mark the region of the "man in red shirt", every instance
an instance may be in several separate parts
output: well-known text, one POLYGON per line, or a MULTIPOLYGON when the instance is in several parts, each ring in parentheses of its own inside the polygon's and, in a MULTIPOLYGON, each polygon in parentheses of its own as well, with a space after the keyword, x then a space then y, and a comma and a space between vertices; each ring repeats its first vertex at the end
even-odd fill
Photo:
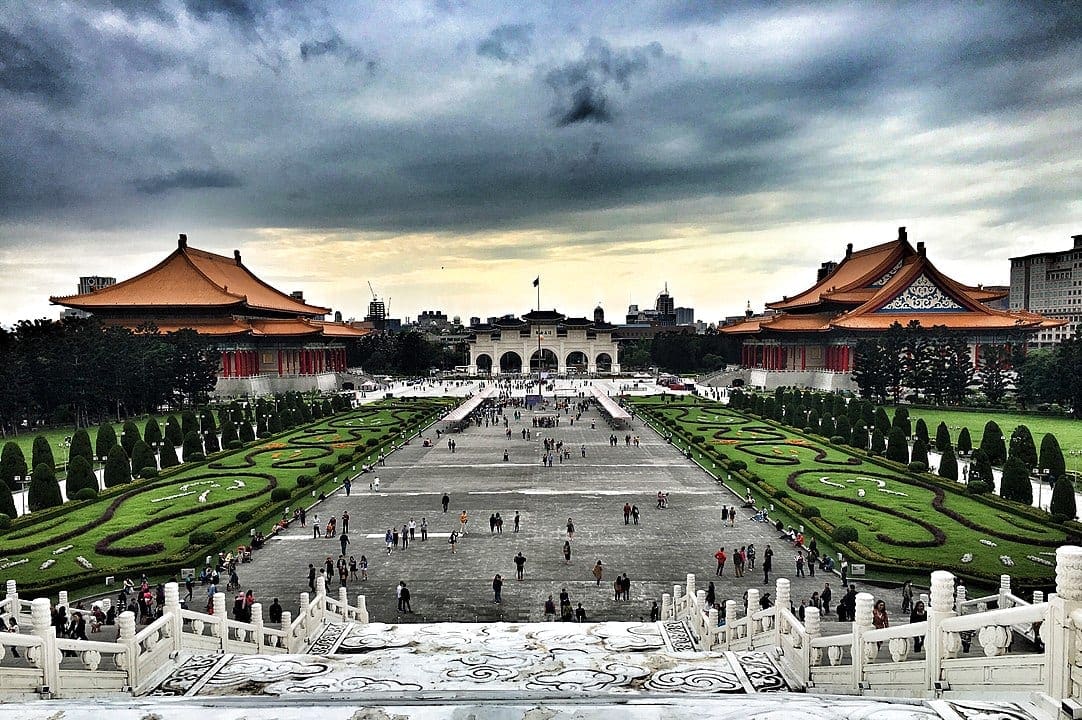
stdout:
POLYGON ((714 556, 717 562, 716 576, 723 576, 723 572, 727 557, 723 546, 719 550, 714 556))

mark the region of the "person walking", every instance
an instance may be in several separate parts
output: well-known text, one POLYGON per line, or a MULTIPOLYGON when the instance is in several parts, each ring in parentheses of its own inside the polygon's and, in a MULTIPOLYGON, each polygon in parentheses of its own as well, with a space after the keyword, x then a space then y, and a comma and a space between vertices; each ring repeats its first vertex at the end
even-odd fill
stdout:
POLYGON ((544 604, 544 617, 545 621, 555 621, 556 615, 556 606, 551 594, 550 594, 544 604))
POLYGON ((907 580, 902 587, 902 598, 901 609, 902 613, 910 612, 912 610, 913 602, 913 591, 911 582, 907 580))
POLYGON ((624 525, 630 524, 631 508, 630 504, 625 502, 623 510, 624 525))
POLYGON ((350 517, 348 511, 343 511, 342 516, 342 534, 348 533, 349 525, 349 521, 350 517))
POLYGON ((795 560, 796 564, 796 577, 805 577, 804 567, 805 563, 805 559, 803 553, 798 550, 795 560))
POLYGON ((317 538, 322 537, 322 532, 318 514, 313 514, 313 538, 317 538))
POLYGON ((516 510, 513 521, 513 532, 517 534, 520 530, 520 513, 516 510))
MULTIPOLYGON (((910 622, 914 623, 927 621, 927 613, 924 601, 918 600, 913 606, 910 616, 910 622)), ((921 652, 924 642, 924 636, 916 636, 914 639, 914 652, 921 652)))
POLYGON ((622 577, 618 574, 613 582, 614 597, 614 601, 620 601, 622 597, 623 592, 622 577))
POLYGON ((458 535, 457 531, 452 530, 448 541, 450 545, 451 550, 451 554, 457 554, 457 547, 458 535))
POLYGON ((632 505, 631 513, 634 526, 639 524, 640 512, 636 505, 632 505))
POLYGON ((445 513, 447 513, 450 500, 449 496, 445 493, 444 493, 441 500, 443 511, 445 513))
POLYGON ((627 574, 625 572, 622 576, 622 580, 623 598, 626 601, 630 601, 630 596, 631 582, 627 574))
POLYGON ((565 565, 570 565, 572 556, 572 550, 570 540, 565 541, 563 548, 563 553, 565 561, 565 565))
POLYGON ((514 557, 514 561, 516 568, 516 578, 520 581, 524 579, 524 568, 526 561, 526 557, 522 555, 521 551, 514 557))
POLYGON ((362 555, 359 562, 361 575, 361 580, 366 581, 369 579, 368 574, 368 560, 366 556, 362 555))
POLYGON ((746 554, 746 568, 750 570, 755 570, 756 550, 754 543, 750 543, 747 547, 746 554))
POLYGON ((392 530, 388 529, 385 535, 385 539, 387 554, 388 555, 392 554, 393 541, 393 537, 392 530))
POLYGON ((592 569, 592 573, 595 578, 597 587, 600 587, 601 582, 603 575, 603 567, 602 562, 599 558, 592 569))
POLYGON ((310 590, 313 594, 315 591, 316 568, 311 562, 308 567, 308 582, 310 590))
POLYGON ((420 524, 421 540, 422 542, 427 541, 428 533, 428 526, 426 518, 422 517, 420 524))
POLYGON ((490 515, 490 534, 495 534, 496 521, 496 517, 495 513, 490 515))
POLYGON ((502 595, 501 597, 503 583, 502 576, 497 573, 492 580, 492 587, 494 595, 494 604, 501 604, 502 600, 502 595))
POLYGON ((460 535, 464 535, 467 534, 467 525, 469 521, 468 514, 466 510, 462 510, 459 517, 460 523, 460 535))
POLYGON ((401 589, 400 602, 405 612, 412 614, 411 599, 411 592, 403 581, 401 589))
POLYGON ((355 556, 351 555, 348 563, 349 569, 349 573, 350 581, 354 581, 358 580, 358 565, 355 556))
POLYGON ((767 546, 764 552, 762 567, 764 574, 764 579, 763 584, 765 585, 769 583, 769 575, 772 569, 772 562, 773 552, 769 544, 767 546))
POLYGON ((408 527, 406 523, 404 523, 401 529, 401 536, 402 548, 403 550, 407 549, 410 541, 410 537, 408 533, 408 527))
POLYGON ((820 600, 822 607, 822 611, 824 615, 830 615, 830 604, 832 597, 832 593, 829 582, 826 582, 820 594, 820 600))
POLYGON ((350 542, 347 533, 343 530, 339 538, 341 549, 341 554, 344 555, 346 554, 346 549, 350 542))
POLYGON ((723 546, 714 555, 717 563, 715 576, 723 576, 724 567, 727 560, 727 555, 723 546))
POLYGON ((733 557, 734 563, 734 571, 737 578, 743 577, 746 560, 746 550, 744 546, 741 546, 738 551, 735 552, 733 557))
POLYGON ((574 537, 575 528, 571 516, 567 520, 566 531, 567 529, 567 537, 569 541, 573 541, 574 537))
POLYGON ((303 507, 299 509, 299 515, 300 523, 301 527, 306 527, 306 511, 303 507))
POLYGON ((416 529, 417 525, 415 519, 411 517, 408 524, 409 532, 409 538, 411 542, 415 541, 415 537, 416 529))

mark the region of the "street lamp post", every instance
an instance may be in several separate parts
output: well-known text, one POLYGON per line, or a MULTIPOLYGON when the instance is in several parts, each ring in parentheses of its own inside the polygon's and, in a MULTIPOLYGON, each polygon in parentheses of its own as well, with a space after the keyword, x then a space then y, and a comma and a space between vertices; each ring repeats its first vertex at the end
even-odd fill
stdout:
POLYGON ((22 514, 24 517, 27 513, 28 488, 32 480, 31 475, 27 475, 23 476, 18 476, 14 477, 14 480, 19 483, 22 493, 22 514))

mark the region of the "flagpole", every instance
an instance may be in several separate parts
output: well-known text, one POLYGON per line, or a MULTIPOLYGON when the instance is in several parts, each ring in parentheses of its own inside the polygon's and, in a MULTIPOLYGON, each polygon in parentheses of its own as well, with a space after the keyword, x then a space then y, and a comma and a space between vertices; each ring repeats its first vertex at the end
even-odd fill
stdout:
MULTIPOLYGON (((542 354, 541 343, 542 337, 540 327, 537 332, 538 348, 537 352, 538 362, 538 393, 539 401, 542 396, 541 371, 542 367, 542 354)), ((535 279, 534 284, 537 290, 537 312, 540 313, 540 293, 539 274, 535 279)))

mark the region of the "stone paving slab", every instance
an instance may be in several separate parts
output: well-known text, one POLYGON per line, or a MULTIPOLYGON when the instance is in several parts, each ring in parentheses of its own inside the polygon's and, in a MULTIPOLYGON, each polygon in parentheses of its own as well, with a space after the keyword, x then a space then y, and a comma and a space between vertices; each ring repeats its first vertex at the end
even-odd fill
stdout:
MULTIPOLYGON (((311 517, 317 513, 322 523, 348 509, 350 516, 348 556, 368 556, 370 580, 347 583, 350 596, 365 594, 372 621, 541 621, 544 600, 566 588, 575 606, 581 602, 590 620, 648 620, 652 602, 693 571, 702 587, 715 579, 719 602, 741 599, 750 586, 773 592, 773 581, 764 587, 761 570, 736 579, 729 564, 724 578, 714 578, 714 554, 721 545, 728 551, 754 541, 760 557, 768 543, 775 550, 774 569, 792 580, 795 603, 821 589, 825 578, 795 578, 794 550, 769 526, 751 521, 749 512, 738 508, 735 528, 720 525, 721 506, 739 504, 738 499, 638 421, 630 432, 640 440, 639 447, 626 447, 623 432, 612 431, 593 407, 572 425, 570 415, 562 415, 559 428, 534 428, 532 418, 553 415, 553 411, 524 412, 520 421, 507 414, 511 440, 502 426, 474 427, 437 439, 433 427, 427 449, 418 439, 389 456, 385 465, 358 479, 349 498, 340 491, 309 511, 309 528, 292 527, 239 569, 242 585, 253 589, 266 608, 276 596, 287 610, 296 610, 298 593, 307 590, 307 566, 339 557, 340 540, 311 538, 311 517), (427 519, 432 536, 427 540, 387 554, 383 540, 384 531, 412 520, 427 519), (544 437, 562 441, 572 456, 547 468, 540 464, 544 437), (452 555, 445 536, 459 527, 458 513, 465 508, 470 516, 469 531, 452 555), (615 601, 611 582, 619 572, 631 578, 631 601, 615 601), (398 613, 394 588, 401 580, 411 589, 413 613, 398 613), (569 516, 575 526, 571 564, 565 564, 562 553, 569 516), (621 514, 625 501, 639 506, 641 523, 625 525, 621 514), (494 604, 491 583, 496 572, 504 576, 503 603, 494 604), (515 581, 515 553, 526 555, 525 581, 515 581), (498 511, 505 520, 503 534, 491 534, 488 519, 498 511), (669 492, 669 509, 656 509, 656 492, 669 492), (590 572, 598 558, 605 570, 599 587, 590 572), (521 514, 521 533, 512 533, 514 512, 521 514), (452 501, 446 514, 439 502, 445 491, 452 501), (607 443, 611 432, 619 432, 617 448, 607 443), (367 489, 376 476, 380 479, 379 492, 367 489), (523 428, 530 430, 531 440, 522 439, 523 428), (456 444, 454 453, 446 446, 449 438, 456 444)), ((840 595, 838 578, 830 578, 836 601, 840 595)), ((328 585, 334 594, 340 586, 336 577, 328 585)), ((900 606, 900 595, 887 603, 892 609, 900 606)))

